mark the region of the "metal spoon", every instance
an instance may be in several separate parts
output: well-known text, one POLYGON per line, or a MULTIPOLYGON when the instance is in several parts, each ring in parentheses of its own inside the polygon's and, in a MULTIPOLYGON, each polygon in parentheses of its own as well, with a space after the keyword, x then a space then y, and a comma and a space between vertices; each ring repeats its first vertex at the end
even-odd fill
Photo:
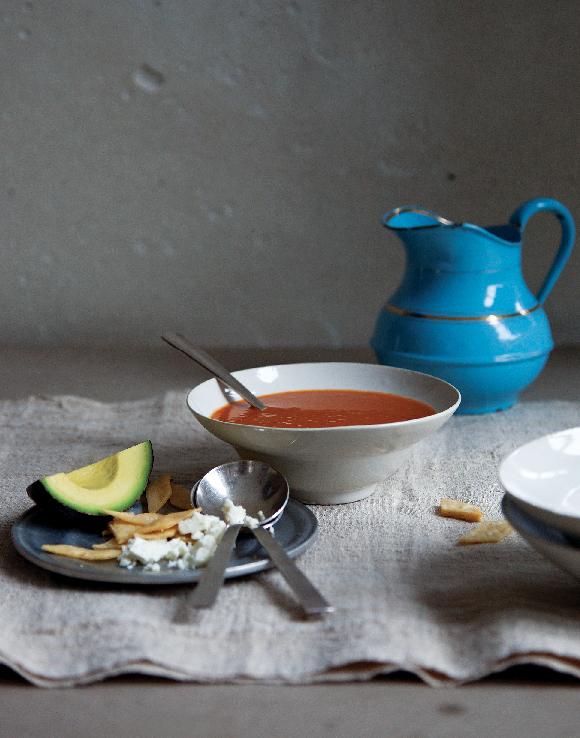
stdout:
MULTIPOLYGON (((252 504, 248 507, 244 504, 247 514, 256 518, 260 511, 264 516, 263 525, 271 525, 282 515, 288 499, 288 486, 286 480, 279 472, 259 462, 251 461, 236 461, 219 466, 213 469, 194 485, 192 492, 192 502, 195 507, 202 507, 202 513, 224 518, 222 507, 227 497, 235 504, 240 504, 239 499, 251 500, 252 504)), ((207 608, 213 605, 223 581, 226 569, 239 532, 242 526, 234 523, 227 528, 217 548, 202 574, 189 601, 190 606, 198 608, 207 608)))
POLYGON ((262 402, 212 357, 202 350, 194 345, 180 334, 172 332, 161 335, 162 339, 188 356, 205 368, 219 380, 232 389, 253 406, 261 410, 265 409, 266 405, 262 402))
MULTIPOLYGON (((317 614, 335 611, 296 565, 268 530, 282 514, 288 501, 289 491, 286 479, 273 468, 259 461, 241 460, 217 467, 210 472, 193 488, 192 495, 194 505, 201 507, 203 513, 223 517, 222 508, 225 499, 229 497, 235 505, 241 505, 251 517, 260 517, 260 512, 265 516, 257 528, 250 529, 294 591, 307 614, 317 614)), ((227 530, 216 552, 208 564, 194 591, 193 607, 210 607, 215 600, 236 538, 241 526, 232 524, 227 530)))

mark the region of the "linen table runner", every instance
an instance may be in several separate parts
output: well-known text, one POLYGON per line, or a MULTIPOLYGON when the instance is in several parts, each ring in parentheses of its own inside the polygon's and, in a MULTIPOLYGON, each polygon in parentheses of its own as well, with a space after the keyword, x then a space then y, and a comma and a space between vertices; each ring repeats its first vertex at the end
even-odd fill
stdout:
POLYGON ((580 403, 560 402, 526 403, 492 415, 455 416, 435 434, 419 443, 404 466, 364 501, 337 506, 312 506, 320 525, 319 540, 296 561, 338 611, 314 620, 305 618, 282 578, 274 569, 227 582, 212 610, 194 611, 187 606, 192 585, 138 587, 86 582, 50 573, 24 560, 12 546, 10 531, 13 521, 32 505, 24 490, 34 479, 78 468, 150 438, 155 454, 153 476, 172 472, 176 481, 188 487, 213 466, 237 458, 232 448, 209 435, 186 409, 185 391, 143 401, 107 404, 74 397, 38 397, 0 403, 0 661, 40 686, 70 686, 124 673, 140 673, 208 683, 251 681, 286 683, 363 679, 404 668, 434 685, 463 683, 518 663, 537 663, 580 676, 580 583, 534 552, 515 532, 498 544, 458 546, 456 541, 471 525, 437 515, 441 496, 481 505, 485 519, 501 519, 498 467, 502 459, 520 445, 545 434, 580 425, 580 403))

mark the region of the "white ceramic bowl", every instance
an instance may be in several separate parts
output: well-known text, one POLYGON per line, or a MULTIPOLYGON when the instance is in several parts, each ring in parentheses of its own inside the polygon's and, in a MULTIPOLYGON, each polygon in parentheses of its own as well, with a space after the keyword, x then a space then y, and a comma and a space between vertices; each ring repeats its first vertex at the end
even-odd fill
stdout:
POLYGON ((544 523, 572 535, 580 536, 580 428, 572 428, 542 437, 520 447, 506 458, 500 466, 499 477, 508 494, 524 512, 544 523))
POLYGON ((530 546, 557 566, 580 580, 580 540, 569 537, 558 529, 548 526, 537 519, 527 514, 507 493, 503 498, 502 506, 505 517, 530 546))
POLYGON ((397 423, 343 427, 295 429, 285 428, 265 428, 212 420, 210 416, 232 398, 225 393, 214 378, 192 389, 187 399, 189 409, 209 432, 232 445, 241 458, 261 460, 280 471, 289 482, 292 497, 306 503, 327 504, 351 502, 370 495, 378 483, 397 470, 409 454, 412 446, 436 430, 453 414, 460 402, 460 394, 454 387, 435 377, 403 369, 379 365, 352 363, 305 363, 262 367, 233 372, 235 376, 257 396, 279 392, 312 389, 349 389, 394 393, 426 402, 436 410, 436 415, 397 423))

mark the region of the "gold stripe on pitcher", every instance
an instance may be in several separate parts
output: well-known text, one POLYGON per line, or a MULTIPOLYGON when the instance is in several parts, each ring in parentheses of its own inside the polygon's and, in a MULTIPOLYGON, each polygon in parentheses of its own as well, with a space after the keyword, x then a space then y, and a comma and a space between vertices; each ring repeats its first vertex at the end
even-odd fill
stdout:
POLYGON ((529 310, 523 309, 514 313, 499 315, 493 314, 482 316, 453 316, 426 314, 399 309, 387 303, 385 306, 386 309, 397 314, 413 317, 438 320, 459 321, 484 321, 495 322, 501 319, 504 319, 528 315, 536 310, 541 306, 538 304, 529 310))

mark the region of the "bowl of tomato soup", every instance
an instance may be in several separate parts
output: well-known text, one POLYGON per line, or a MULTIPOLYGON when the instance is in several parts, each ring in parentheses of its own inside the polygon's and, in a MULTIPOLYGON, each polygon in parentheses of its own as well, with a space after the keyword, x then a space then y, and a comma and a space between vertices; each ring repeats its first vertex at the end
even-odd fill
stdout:
POLYGON ((414 445, 438 429, 456 410, 460 401, 459 392, 451 385, 437 378, 409 370, 381 365, 339 362, 325 363, 321 362, 260 367, 234 372, 234 376, 265 403, 267 409, 259 411, 213 378, 192 389, 187 398, 187 405, 202 426, 215 436, 232 445, 241 458, 260 460, 279 470, 288 480, 292 497, 306 503, 331 504, 356 501, 372 494, 377 484, 395 472, 406 459, 414 445))

